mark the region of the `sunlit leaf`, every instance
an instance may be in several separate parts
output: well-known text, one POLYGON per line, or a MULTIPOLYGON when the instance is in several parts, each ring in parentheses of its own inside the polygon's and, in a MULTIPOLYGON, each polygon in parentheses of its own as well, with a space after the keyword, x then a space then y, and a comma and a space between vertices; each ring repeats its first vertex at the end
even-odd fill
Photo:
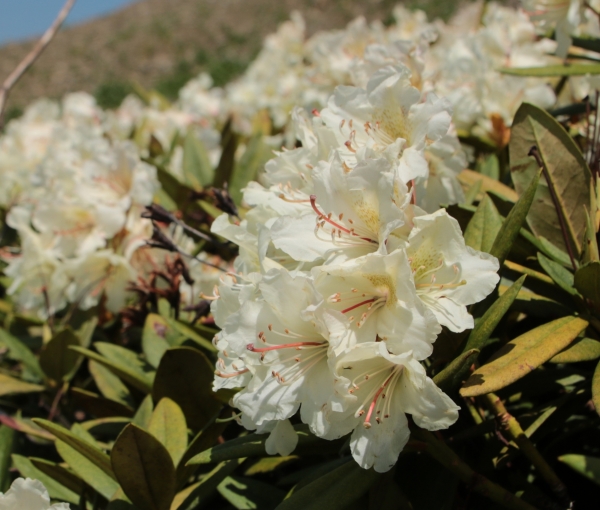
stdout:
POLYGON ((179 406, 169 398, 163 398, 157 404, 152 414, 148 427, 148 431, 163 444, 172 457, 174 466, 177 466, 184 454, 187 448, 187 427, 184 415, 179 406))
POLYGON ((151 419, 154 408, 153 400, 151 395, 147 395, 143 400, 141 404, 138 408, 132 420, 132 423, 143 429, 147 430, 151 419))
POLYGON ((559 353, 549 360, 552 363, 572 363, 595 360, 600 358, 600 342, 590 338, 581 338, 576 340, 566 349, 559 353))
POLYGON ((559 460, 600 486, 600 458, 576 454, 568 454, 557 457, 559 460))
POLYGON ((577 317, 570 316, 556 320, 533 329, 509 342, 503 347, 484 365, 473 373, 460 391, 461 395, 467 397, 482 395, 499 390, 520 379, 551 358, 570 344, 587 326, 589 322, 577 317))
POLYGON ((284 500, 285 492, 273 486, 263 482, 249 478, 233 476, 228 476, 218 485, 217 490, 233 507, 239 510, 249 510, 261 508, 275 508, 280 501, 284 500))
POLYGON ((538 261, 544 270, 560 288, 572 295, 577 295, 578 293, 574 286, 574 277, 572 273, 561 265, 546 257, 542 253, 537 254, 538 261))
POLYGON ((140 508, 151 510, 168 510, 175 495, 175 469, 170 454, 166 449, 153 435, 130 423, 121 433, 113 446, 111 453, 111 461, 116 477, 124 492, 134 505, 140 508))
POLYGON ((481 181, 481 192, 487 192, 492 191, 512 202, 516 202, 518 200, 519 196, 513 189, 503 184, 497 180, 472 170, 466 169, 459 174, 458 178, 462 185, 468 188, 474 185, 477 181, 481 181))
POLYGON ((103 365, 91 359, 87 365, 96 385, 105 398, 118 402, 126 407, 134 407, 134 401, 129 389, 114 373, 103 365))
POLYGON ((26 393, 33 393, 40 392, 45 390, 44 386, 39 385, 26 382, 16 378, 0 373, 0 396, 11 395, 26 393))

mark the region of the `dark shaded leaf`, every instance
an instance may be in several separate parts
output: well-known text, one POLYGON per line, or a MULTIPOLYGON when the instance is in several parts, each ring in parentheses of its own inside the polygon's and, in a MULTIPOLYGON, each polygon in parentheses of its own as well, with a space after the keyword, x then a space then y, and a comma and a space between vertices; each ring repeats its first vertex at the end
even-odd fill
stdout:
POLYGON ((72 346, 79 346, 80 342, 78 338, 69 327, 56 334, 45 346, 40 353, 39 362, 42 369, 47 377, 57 382, 70 379, 74 375, 73 370, 76 368, 80 355, 69 348, 72 346))
POLYGON ((440 389, 447 393, 453 391, 461 385, 470 372, 470 368, 477 360, 480 351, 476 349, 472 349, 464 352, 454 360, 442 371, 434 376, 433 380, 440 389))
POLYGON ((596 262, 591 262, 579 268, 575 274, 574 281, 574 287, 584 298, 588 299, 598 308, 600 308, 600 262, 594 261, 596 262))

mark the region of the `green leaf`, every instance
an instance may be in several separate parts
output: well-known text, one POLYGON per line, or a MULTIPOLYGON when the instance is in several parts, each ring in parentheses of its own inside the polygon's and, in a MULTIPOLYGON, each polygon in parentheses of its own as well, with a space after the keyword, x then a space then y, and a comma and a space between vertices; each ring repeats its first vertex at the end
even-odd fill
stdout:
POLYGON ((79 504, 80 495, 67 488, 34 466, 32 462, 24 456, 13 454, 12 457, 13 463, 16 468, 23 477, 27 477, 41 481, 48 491, 51 498, 67 502, 73 504, 79 504))
POLYGON ((538 261, 544 270, 552 279, 556 284, 571 295, 578 295, 577 291, 574 287, 574 277, 572 273, 561 265, 546 257, 542 254, 538 252, 537 257, 538 261))
POLYGON ((598 363, 594 372, 592 379, 592 384, 591 388, 592 394, 592 401, 594 405, 596 411, 600 416, 600 363, 598 363))
POLYGON ((564 463, 574 470, 578 472, 600 486, 600 458, 576 454, 567 454, 558 457, 558 460, 564 463))
POLYGON ((108 455, 103 452, 88 441, 84 440, 68 430, 47 420, 36 418, 33 422, 51 433, 57 438, 72 448, 90 461, 113 479, 115 478, 108 455))
POLYGON ((203 332, 211 339, 218 332, 204 326, 197 326, 193 327, 180 321, 170 319, 168 321, 172 328, 178 332, 185 339, 189 339, 195 342, 209 352, 216 352, 217 350, 210 340, 200 334, 201 328, 205 328, 203 332))
POLYGON ((175 210, 188 201, 193 192, 193 190, 184 184, 162 167, 157 166, 157 177, 161 185, 159 196, 161 205, 168 210, 175 210))
POLYGON ((294 491, 278 506, 276 510, 342 510, 348 505, 365 494, 381 475, 372 469, 366 470, 361 468, 350 458, 349 460, 340 466, 315 480, 296 491, 294 491))
POLYGON ((11 456, 13 448, 13 442, 15 438, 16 430, 5 425, 0 425, 0 492, 5 492, 8 488, 10 486, 11 478, 9 471, 11 463, 11 456))
POLYGON ((437 374, 433 379, 437 386, 447 393, 453 391, 461 385, 468 374, 473 363, 475 363, 480 351, 477 349, 471 349, 464 352, 455 359, 443 370, 437 374))
POLYGON ((105 398, 118 402, 124 406, 130 407, 134 407, 134 400, 127 386, 116 375, 103 365, 90 359, 88 367, 96 385, 105 398))
POLYGON ((481 190, 482 182, 480 179, 471 186, 469 188, 465 193, 465 197, 463 203, 463 204, 468 205, 472 205, 475 201, 481 190))
POLYGON ((557 262, 568 268, 572 268, 571 260, 568 254, 561 249, 557 247, 543 236, 536 237, 536 239, 545 254, 556 262, 557 262))
POLYGON ((600 64, 567 64, 565 65, 559 64, 557 65, 552 65, 536 67, 508 68, 502 68, 498 70, 502 73, 515 76, 536 77, 549 77, 572 76, 584 76, 588 74, 592 75, 596 74, 600 74, 600 64))
POLYGON ((116 476, 125 494, 135 506, 145 510, 169 510, 175 494, 175 469, 170 454, 166 449, 153 435, 130 423, 118 437, 111 451, 111 461, 116 476))
POLYGON ((523 275, 491 305, 475 326, 469 336, 466 344, 465 351, 472 349, 482 349, 493 332, 513 303, 517 297, 527 276, 523 275))
POLYGON ((238 137, 232 128, 232 119, 229 118, 222 130, 221 137, 221 144, 222 150, 220 159, 215 173, 215 177, 212 185, 217 188, 222 188, 230 181, 235 165, 235 155, 238 145, 238 137))
MULTIPOLYGON (((220 462, 232 459, 247 457, 262 457, 267 456, 265 449, 265 445, 268 435, 266 434, 250 434, 248 435, 232 439, 222 444, 217 445, 196 455, 187 462, 187 465, 206 464, 220 462)), ((320 441, 321 439, 311 434, 307 426, 303 424, 293 426, 298 435, 298 447, 320 441)))
POLYGON ((5 346, 9 351, 9 358, 22 362, 37 379, 41 381, 44 377, 44 373, 40 366, 37 358, 25 344, 5 330, 0 328, 0 344, 5 346))
POLYGON ((163 444, 172 457, 174 466, 177 466, 184 454, 187 448, 187 427, 184 415, 179 406, 169 398, 163 398, 158 403, 152 414, 148 427, 148 431, 163 444))
POLYGON ((26 382, 9 376, 5 374, 0 373, 0 396, 40 392, 45 390, 46 387, 26 382))
POLYGON ((247 476, 251 476, 259 474, 269 473, 275 470, 282 465, 301 458, 296 455, 283 456, 285 457, 277 456, 267 457, 259 459, 247 469, 245 470, 244 475, 247 476))
POLYGON ((134 413, 133 408, 116 401, 104 398, 94 393, 83 390, 75 387, 70 390, 76 405, 82 408, 87 413, 98 418, 116 416, 132 417, 134 413))
POLYGON ((80 342, 78 338, 69 327, 56 334, 45 346, 40 353, 39 362, 42 369, 48 378, 58 382, 65 380, 69 380, 74 374, 80 355, 69 348, 72 346, 79 346, 80 342))
MULTIPOLYGON (((150 393, 152 386, 152 375, 149 370, 142 369, 143 362, 137 358, 134 352, 127 349, 121 348, 128 353, 124 359, 112 361, 101 355, 93 351, 80 347, 72 346, 71 349, 85 356, 90 359, 99 363, 107 368, 114 374, 135 388, 145 393, 150 393), (136 359, 134 363, 127 363, 133 355, 136 359)), ((93 345, 97 347, 100 341, 93 345)), ((109 352, 109 349, 104 349, 105 352, 109 352)))
POLYGON ((153 411, 154 407, 153 400, 151 395, 147 395, 144 399, 139 407, 136 412, 133 418, 132 423, 143 429, 147 430, 149 426, 153 411))
POLYGON ((157 367, 162 357, 171 344, 167 341, 166 336, 169 326, 164 318, 156 314, 149 314, 145 320, 142 336, 142 348, 147 360, 153 367, 157 367))
POLYGON ((185 137, 183 147, 183 172, 186 182, 194 189, 201 189, 211 184, 214 177, 214 171, 203 143, 197 137, 193 129, 189 129, 185 137))
POLYGON ((543 325, 531 330, 509 342, 503 347, 484 365, 473 373, 460 391, 461 395, 467 397, 473 397, 497 391, 509 385, 523 377, 564 349, 588 326, 588 322, 578 317, 568 316, 543 325))
POLYGON ((481 192, 493 192, 507 200, 514 203, 518 200, 519 196, 513 189, 500 182, 481 173, 469 169, 465 169, 458 175, 459 182, 467 189, 472 186, 478 181, 481 181, 481 192))
POLYGON ((499 259, 500 265, 504 262, 521 230, 531 206, 539 183, 540 173, 538 172, 533 178, 527 189, 521 196, 512 209, 502 224, 491 249, 490 253, 499 259))
POLYGON ((250 478, 233 476, 228 476, 217 487, 218 492, 235 508, 239 510, 250 510, 259 508, 270 509, 275 508, 284 498, 285 492, 272 485, 256 480, 250 478))
POLYGON ((579 338, 566 349, 562 351, 549 360, 549 362, 557 364, 562 363, 571 363, 595 360, 600 358, 600 342, 590 338, 579 338))
POLYGON ((112 476, 110 476, 92 460, 64 442, 57 439, 56 444, 57 450, 61 457, 80 478, 105 498, 110 500, 119 489, 119 485, 112 476))
POLYGON ((499 160, 497 154, 491 154, 482 163, 479 168, 479 172, 484 175, 499 182, 500 179, 500 165, 499 160))
POLYGON ((31 457, 29 459, 34 466, 41 471, 58 482, 65 487, 77 494, 81 494, 85 487, 83 482, 76 474, 59 464, 40 458, 31 457))
POLYGON ((597 308, 600 307, 600 262, 596 261, 594 262, 590 262, 579 268, 576 272, 574 278, 574 286, 581 295, 592 302, 597 308))
POLYGON ((162 358, 157 371, 152 392, 154 401, 160 401, 163 397, 168 397, 178 404, 184 413, 188 425, 194 430, 198 430, 208 423, 222 406, 215 398, 212 389, 214 367, 205 355, 197 349, 185 347, 170 348, 162 358))
POLYGON ((242 196, 241 190, 251 181, 256 180, 259 172, 263 169, 266 162, 273 157, 272 149, 265 144, 262 133, 255 133, 249 141, 246 149, 235 166, 231 178, 229 190, 231 196, 238 205, 241 202, 242 196))
POLYGON ((565 225, 569 242, 578 258, 581 251, 586 225, 586 216, 584 204, 589 204, 591 173, 577 145, 560 124, 547 112, 528 103, 523 103, 517 112, 513 122, 511 140, 509 146, 512 179, 519 194, 524 194, 531 180, 538 171, 537 165, 532 157, 526 158, 532 146, 537 146, 540 156, 547 167, 550 183, 544 178, 540 180, 527 221, 533 233, 537 236, 542 236, 563 251, 567 251, 556 210, 549 186, 554 189, 565 225))
POLYGON ((485 193, 465 231, 464 238, 467 245, 477 250, 489 253, 492 247, 498 233, 502 225, 502 218, 490 197, 485 193))
MULTIPOLYGON (((80 345, 86 348, 90 346, 91 342, 94 332, 99 320, 97 316, 93 316, 83 323, 75 332, 80 342, 80 345)), ((89 313, 92 310, 88 310, 89 313)))

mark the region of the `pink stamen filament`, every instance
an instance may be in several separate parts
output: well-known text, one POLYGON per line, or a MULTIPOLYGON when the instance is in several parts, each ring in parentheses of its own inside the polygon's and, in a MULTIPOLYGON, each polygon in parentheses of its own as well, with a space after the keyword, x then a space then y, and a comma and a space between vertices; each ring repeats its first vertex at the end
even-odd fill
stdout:
POLYGON ((292 343, 277 345, 261 348, 257 348, 251 343, 246 346, 248 351, 257 352, 266 352, 280 349, 293 348, 300 349, 307 346, 322 346, 324 342, 295 342, 297 343, 292 343))
POLYGON ((370 405, 365 419, 364 426, 366 429, 371 427, 370 419, 374 409, 377 403, 378 398, 394 375, 396 373, 392 373, 386 380, 376 393, 370 405))
POLYGON ((363 240, 372 243, 377 244, 377 241, 364 237, 359 236, 353 231, 335 222, 327 215, 321 212, 316 205, 316 195, 310 195, 310 199, 311 205, 316 214, 324 221, 330 224, 340 231, 350 235, 358 237, 363 240))
POLYGON ((214 371, 216 375, 222 378, 228 378, 237 377, 235 376, 241 375, 249 371, 250 370, 246 368, 246 369, 241 370, 227 374, 224 373, 218 370, 214 371))

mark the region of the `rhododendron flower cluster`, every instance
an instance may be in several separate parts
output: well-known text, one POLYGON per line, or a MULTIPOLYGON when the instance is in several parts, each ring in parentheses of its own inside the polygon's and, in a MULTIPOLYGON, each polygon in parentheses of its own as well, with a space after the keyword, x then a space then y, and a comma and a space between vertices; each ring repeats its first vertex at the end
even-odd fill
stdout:
POLYGON ((440 199, 451 199, 457 188, 452 171, 441 175, 429 169, 445 166, 445 159, 456 157, 453 152, 437 151, 438 164, 431 166, 427 154, 438 145, 459 146, 451 126, 451 106, 446 100, 412 86, 412 71, 401 62, 376 68, 364 87, 339 86, 322 111, 315 111, 310 121, 298 110, 293 116, 301 147, 279 153, 267 165, 261 183, 251 183, 245 190, 244 200, 253 206, 241 222, 233 224, 225 214, 214 222, 213 231, 241 246, 234 273, 224 278, 216 289, 212 307, 217 325, 223 329, 213 340, 219 352, 214 388, 242 388, 230 402, 240 410, 239 420, 245 427, 271 433, 268 450, 288 455, 298 442, 289 421, 299 410, 299 418, 318 436, 331 440, 349 434, 352 454, 360 466, 382 472, 391 469, 409 438, 408 414, 418 426, 432 431, 447 428, 458 419, 458 406, 429 379, 421 362, 428 358, 442 326, 458 332, 474 326, 466 307, 485 298, 498 283, 498 260, 466 246, 458 223, 443 209, 434 210, 440 199))

